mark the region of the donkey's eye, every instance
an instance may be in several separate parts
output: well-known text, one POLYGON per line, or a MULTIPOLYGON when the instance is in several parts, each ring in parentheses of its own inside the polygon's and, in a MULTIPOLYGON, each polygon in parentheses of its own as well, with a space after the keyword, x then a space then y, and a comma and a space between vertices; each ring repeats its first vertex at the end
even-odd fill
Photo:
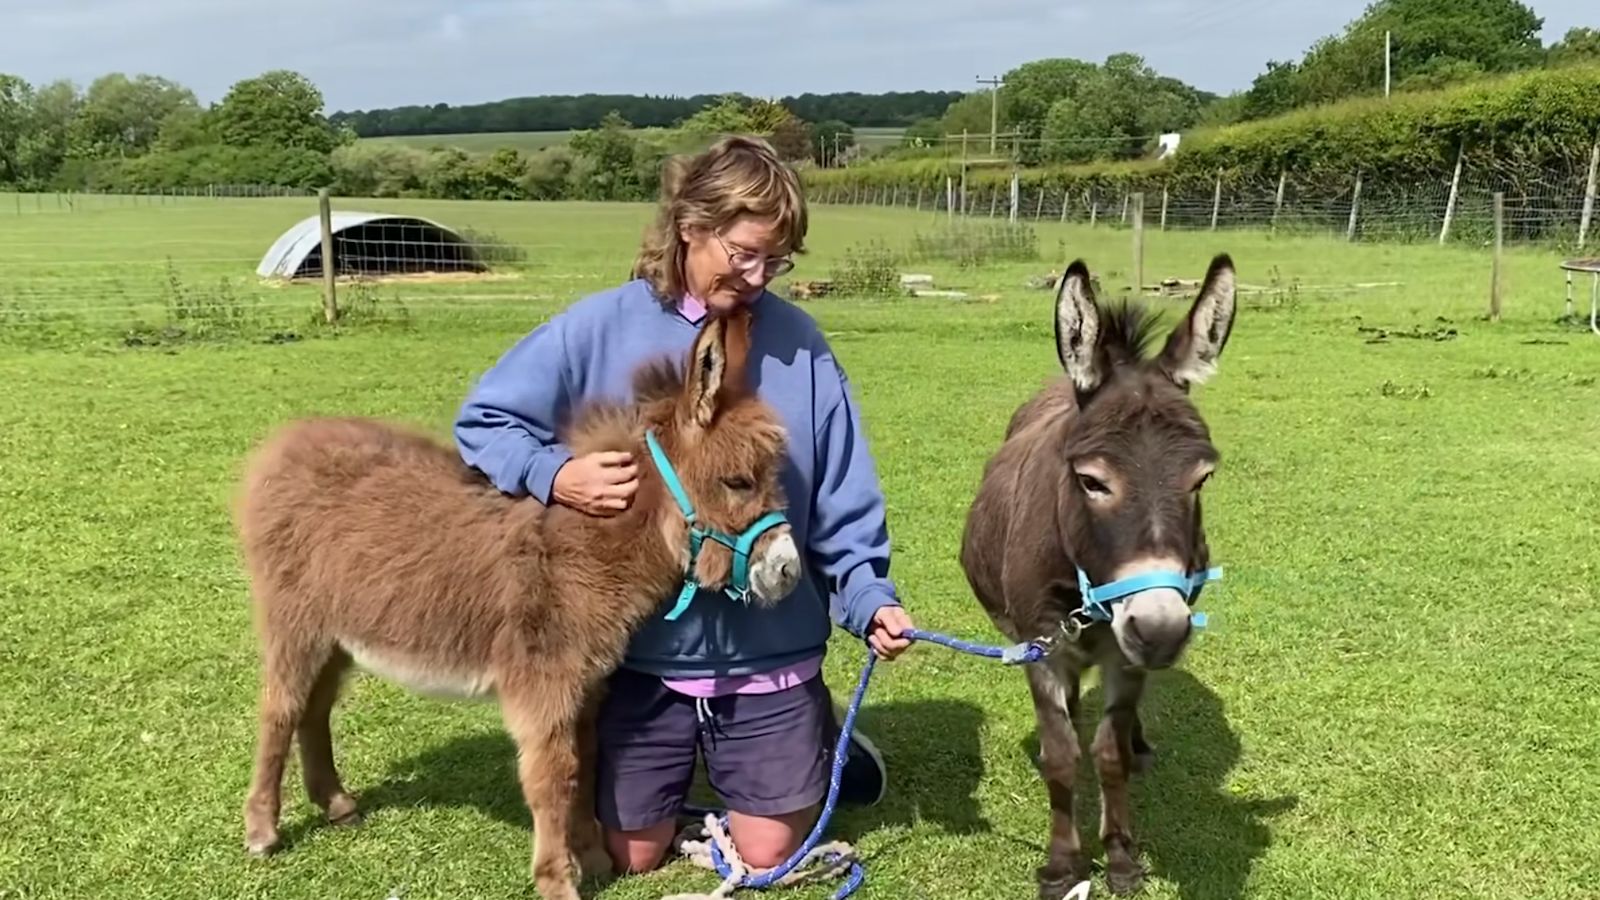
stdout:
POLYGON ((1109 496, 1111 492, 1109 488, 1105 483, 1094 476, 1080 472, 1076 474, 1079 487, 1091 496, 1100 497, 1109 496))
POLYGON ((1207 472, 1194 483, 1191 489, 1192 493, 1198 493, 1207 483, 1211 479, 1213 472, 1207 472))
POLYGON ((723 485, 731 491, 742 493, 751 491, 755 488, 752 480, 741 476, 730 476, 722 479, 723 485))

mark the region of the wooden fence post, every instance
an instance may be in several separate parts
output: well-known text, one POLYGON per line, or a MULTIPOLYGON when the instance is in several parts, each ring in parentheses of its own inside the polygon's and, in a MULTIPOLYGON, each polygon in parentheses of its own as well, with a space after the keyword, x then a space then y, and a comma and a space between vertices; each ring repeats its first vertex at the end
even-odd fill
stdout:
POLYGON ((322 265, 324 285, 324 312, 326 322, 331 325, 336 322, 338 315, 335 290, 336 280, 336 264, 331 214, 331 202, 329 189, 325 187, 319 190, 322 265))
POLYGON ((1160 216, 1160 230, 1165 231, 1167 226, 1169 194, 1168 189, 1164 184, 1162 194, 1160 216))
POLYGON ((1278 221, 1284 199, 1287 173, 1286 169, 1280 171, 1280 178, 1278 182, 1275 198, 1274 210, 1272 216, 1269 233, 1275 234, 1278 225, 1278 221))
POLYGON ((1220 210, 1220 206, 1222 191, 1222 175, 1220 169, 1216 177, 1213 203, 1213 207, 1210 224, 1210 230, 1215 231, 1217 227, 1220 210))
POLYGON ((1585 245, 1589 229, 1592 223, 1597 194, 1597 175, 1600 175, 1600 137, 1597 137, 1592 149, 1587 176, 1587 181, 1577 241, 1577 249, 1581 251, 1585 245))
POLYGON ((1439 236, 1439 242, 1442 246, 1447 240, 1457 201, 1464 155, 1464 141, 1459 145, 1458 157, 1455 167, 1445 212, 1439 236))
POLYGON ((1352 197, 1351 207, 1347 229, 1347 241, 1354 241, 1355 237, 1362 184, 1362 173, 1357 171, 1352 197))
POLYGON ((1502 293, 1504 213, 1504 192, 1494 192, 1493 197, 1494 237, 1491 282, 1489 319, 1496 322, 1500 320, 1502 304, 1502 293))
POLYGON ((1133 260, 1133 291, 1136 298, 1142 295, 1143 286, 1144 218, 1144 192, 1140 191, 1132 194, 1133 260))

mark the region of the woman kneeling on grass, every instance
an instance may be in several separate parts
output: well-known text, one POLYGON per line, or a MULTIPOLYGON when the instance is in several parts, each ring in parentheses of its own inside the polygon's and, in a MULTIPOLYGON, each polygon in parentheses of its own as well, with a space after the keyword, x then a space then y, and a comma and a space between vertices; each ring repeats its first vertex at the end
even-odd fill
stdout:
MULTIPOLYGON (((676 622, 653 617, 636 636, 610 684, 598 721, 597 813, 617 869, 639 873, 659 866, 673 841, 700 751, 712 786, 728 807, 733 842, 747 865, 768 869, 788 859, 810 831, 826 796, 839 724, 820 670, 831 621, 867 641, 881 658, 894 659, 910 642, 901 635, 911 624, 888 577, 890 554, 883 499, 848 380, 812 318, 765 288, 770 280, 792 269, 791 254, 802 252, 808 213, 797 176, 760 139, 730 138, 666 172, 659 218, 645 240, 631 282, 584 298, 519 340, 477 383, 461 411, 454 431, 462 457, 504 490, 605 517, 627 508, 637 487, 637 462, 625 454, 599 453, 577 459, 554 438, 555 426, 571 406, 593 396, 628 396, 633 369, 651 357, 687 354, 705 314, 747 304, 753 313, 750 354, 760 396, 778 410, 792 438, 782 483, 790 502, 787 516, 810 571, 790 597, 770 610, 712 599, 694 603, 676 622)), ((849 745, 840 802, 874 805, 883 797, 887 774, 877 749, 857 730, 849 745)))

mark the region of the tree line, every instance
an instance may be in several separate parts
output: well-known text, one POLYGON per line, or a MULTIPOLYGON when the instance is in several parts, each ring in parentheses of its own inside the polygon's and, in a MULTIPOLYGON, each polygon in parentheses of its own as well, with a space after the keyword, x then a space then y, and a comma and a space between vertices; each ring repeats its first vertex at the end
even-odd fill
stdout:
POLYGON ((727 133, 765 136, 784 159, 800 167, 813 167, 853 148, 853 132, 842 122, 807 123, 781 102, 727 95, 669 127, 639 127, 615 110, 607 114, 596 128, 577 130, 566 141, 526 155, 511 146, 478 156, 454 147, 420 147, 396 142, 365 141, 336 149, 330 157, 336 191, 347 195, 496 200, 643 200, 658 194, 662 167, 669 156, 697 152, 727 133))
POLYGON ((276 70, 236 82, 219 102, 203 108, 190 89, 157 75, 112 73, 98 78, 84 90, 65 80, 34 87, 15 75, 0 74, 0 186, 25 190, 117 190, 221 184, 315 186, 331 180, 331 152, 356 140, 354 134, 331 123, 323 114, 323 95, 307 78, 290 71, 276 70))
MULTIPOLYGON (((351 122, 325 114, 323 94, 309 79, 293 71, 275 70, 236 82, 219 102, 203 107, 190 89, 160 76, 113 73, 98 78, 84 90, 65 80, 35 87, 17 76, 0 74, 0 189, 143 192, 244 184, 306 188, 329 187, 344 194, 455 198, 540 198, 637 199, 654 195, 665 156, 702 147, 721 134, 746 133, 765 135, 785 158, 797 164, 832 164, 856 150, 852 127, 841 120, 808 121, 783 102, 732 94, 706 99, 685 115, 662 125, 659 117, 633 122, 619 109, 607 110, 591 128, 576 129, 565 142, 529 156, 509 150, 489 155, 470 155, 451 148, 416 148, 360 141, 351 122)), ((811 103, 812 110, 846 109, 862 95, 827 95, 837 104, 811 103)))
MULTIPOLYGON (((726 95, 663 96, 615 94, 530 96, 462 106, 443 104, 336 112, 329 118, 335 125, 347 125, 360 137, 581 130, 599 128, 607 115, 614 112, 637 127, 670 127, 723 100, 726 95)), ((811 122, 842 121, 858 127, 903 127, 929 116, 937 116, 962 94, 958 91, 913 91, 870 94, 857 92, 808 93, 776 100, 800 119, 811 122)), ((735 98, 749 103, 754 99, 734 93, 735 98)))
MULTIPOLYGON (((1263 120, 1295 111, 1358 98, 1384 95, 1386 45, 1391 95, 1427 91, 1525 71, 1569 68, 1600 63, 1600 29, 1576 26, 1547 47, 1539 39, 1544 19, 1521 0, 1376 0, 1339 33, 1317 40, 1298 61, 1270 60, 1249 87, 1227 95, 1208 94, 1157 72, 1136 54, 1114 53, 1101 64, 1066 57, 1029 61, 1005 73, 998 100, 998 124, 1006 157, 1027 166, 1134 159, 1150 156, 1161 133, 1263 120)), ((938 116, 912 125, 897 156, 908 158, 951 155, 950 135, 980 135, 967 149, 985 148, 994 98, 987 90, 966 94, 938 116)))
POLYGON ((1298 61, 1271 60, 1248 89, 1230 97, 1212 116, 1215 121, 1261 119, 1300 108, 1363 96, 1381 96, 1385 88, 1387 52, 1390 93, 1433 89, 1515 72, 1600 62, 1600 29, 1576 26, 1548 47, 1538 37, 1545 21, 1528 4, 1515 0, 1377 0, 1338 34, 1326 36, 1313 44, 1298 61))
MULTIPOLYGON (((654 196, 665 156, 703 147, 717 135, 738 132, 766 135, 799 167, 848 168, 864 178, 874 157, 952 158, 951 134, 987 135, 991 112, 990 93, 808 94, 777 101, 736 94, 690 98, 635 98, 596 114, 607 98, 524 98, 571 116, 534 123, 547 129, 599 115, 560 144, 528 155, 508 149, 489 154, 358 141, 358 114, 325 114, 322 92, 303 75, 280 70, 241 80, 217 103, 203 107, 183 85, 152 75, 107 74, 82 90, 66 80, 37 86, 0 73, 0 187, 29 190, 147 191, 221 184, 327 187, 348 195, 528 199, 639 199, 654 196), (870 151, 856 144, 851 126, 890 122, 937 109, 916 119, 899 147, 870 151)), ((1205 167, 1272 169, 1279 152, 1324 159, 1329 171, 1347 171, 1362 154, 1381 143, 1396 160, 1416 160, 1423 141, 1489 110, 1516 118, 1532 158, 1543 159, 1539 135, 1565 121, 1588 122, 1588 106, 1573 107, 1555 94, 1501 101, 1504 72, 1544 75, 1592 72, 1600 62, 1600 31, 1577 27, 1546 48, 1538 43, 1542 20, 1518 0, 1377 0, 1341 34, 1321 41, 1290 70, 1275 62, 1250 88, 1222 97, 1156 71, 1135 53, 1113 53, 1100 63, 1057 58, 1029 61, 1006 73, 1000 96, 1000 156, 1030 169, 1148 158, 1157 134, 1186 130, 1177 165, 1209 155, 1205 167), (1373 34, 1390 36, 1393 98, 1382 98, 1382 53, 1368 53, 1373 34), (1445 105, 1437 118, 1433 99, 1443 87, 1485 85, 1445 105), (1345 104, 1373 100, 1382 106, 1339 113, 1345 104)), ((943 182, 944 166, 925 169, 931 184, 943 182)), ((1535 79, 1534 87, 1571 88, 1575 84, 1535 79)), ((974 157, 988 154, 981 136, 969 146, 974 157)), ((445 121, 444 132, 463 131, 461 123, 445 121)))
MULTIPOLYGON (((1023 190, 1081 206, 1098 197, 1103 212, 1113 213, 1107 204, 1136 191, 1158 196, 1211 197, 1213 190, 1234 194, 1291 180, 1302 197, 1350 202, 1353 182, 1360 178, 1362 203, 1384 200, 1402 205, 1409 194, 1441 195, 1456 166, 1488 175, 1509 197, 1538 198, 1518 227, 1530 231, 1541 224, 1534 219, 1565 216, 1569 210, 1542 195, 1554 183, 1565 184, 1573 197, 1581 195, 1600 134, 1600 64, 1529 70, 1432 90, 1414 90, 1388 98, 1359 97, 1229 126, 1195 130, 1170 159, 1029 167, 1016 172, 1023 190)), ((1004 193, 1015 169, 1005 164, 963 167, 958 159, 929 157, 807 173, 810 189, 848 197, 924 197, 930 205, 952 185, 989 198, 1004 193)))

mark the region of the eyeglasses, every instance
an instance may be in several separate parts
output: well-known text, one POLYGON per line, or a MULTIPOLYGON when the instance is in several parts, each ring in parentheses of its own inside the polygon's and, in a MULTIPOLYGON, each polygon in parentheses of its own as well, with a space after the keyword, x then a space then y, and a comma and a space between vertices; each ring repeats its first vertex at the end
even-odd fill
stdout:
POLYGON ((767 279, 774 279, 794 269, 794 261, 788 257, 770 257, 751 251, 740 249, 731 249, 719 233, 712 233, 727 255, 730 264, 734 269, 747 272, 759 266, 763 269, 764 275, 767 279))

